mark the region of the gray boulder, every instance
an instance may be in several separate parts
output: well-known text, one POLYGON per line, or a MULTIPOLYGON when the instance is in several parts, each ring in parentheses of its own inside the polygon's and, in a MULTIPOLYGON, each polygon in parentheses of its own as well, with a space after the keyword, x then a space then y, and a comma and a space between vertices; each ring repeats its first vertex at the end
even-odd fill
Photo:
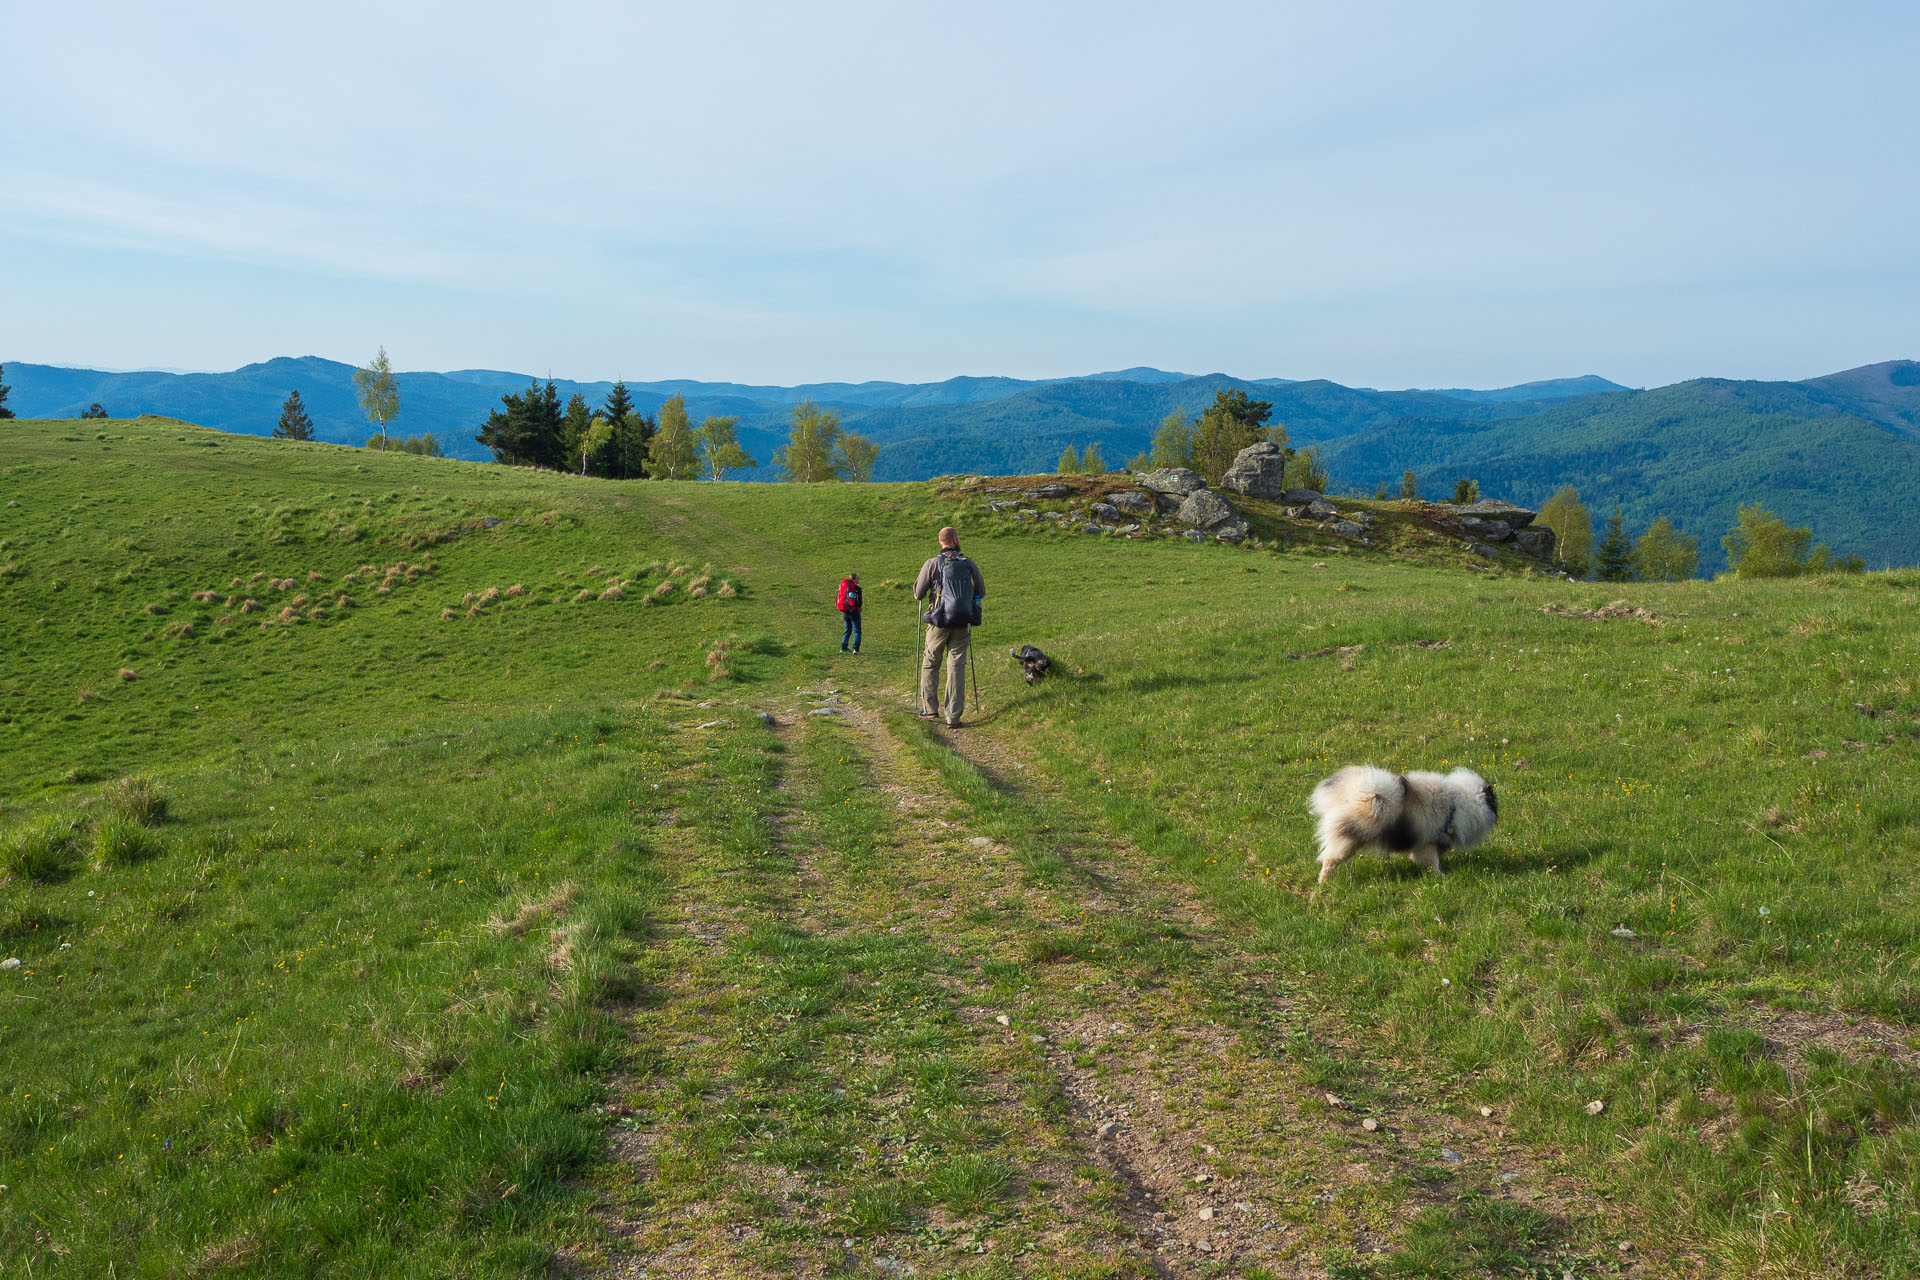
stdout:
POLYGON ((1196 543, 1201 543, 1207 541, 1210 536, 1205 531, 1197 529, 1190 529, 1185 531, 1182 535, 1186 540, 1196 543))
POLYGON ((1188 494, 1179 509, 1178 517, 1181 522, 1202 529, 1212 529, 1237 518, 1233 508, 1215 492, 1202 488, 1188 494))
POLYGON ((1470 542, 1466 548, 1471 554, 1488 559, 1497 559, 1498 552, 1495 547, 1479 542, 1470 542))
POLYGON ((1323 520, 1335 519, 1339 516, 1338 510, 1329 502, 1323 498, 1317 497, 1306 505, 1306 513, 1313 518, 1323 520))
POLYGON ((1245 541, 1251 531, 1247 522, 1242 518, 1236 516, 1230 520, 1208 531, 1216 540, 1224 543, 1237 544, 1245 541))
POLYGON ((1206 481, 1198 473, 1186 468, 1163 468, 1139 476, 1139 482, 1144 488, 1163 494, 1184 496, 1206 488, 1206 481))
POLYGON ((1155 501, 1152 495, 1136 490, 1123 490, 1111 494, 1109 500, 1116 509, 1130 513, 1143 515, 1150 514, 1155 510, 1155 501))
POLYGON ((1513 529, 1505 522, 1464 515, 1456 523, 1462 527, 1469 533, 1487 542, 1497 542, 1507 540, 1514 536, 1513 529))
POLYGON ((1502 500, 1488 499, 1458 509, 1460 515, 1503 523, 1511 530, 1518 530, 1531 524, 1536 517, 1536 512, 1502 500))
POLYGON ((1552 529, 1544 527, 1530 527, 1517 531, 1514 535, 1514 543, 1517 550, 1526 555, 1543 560, 1551 559, 1555 546, 1556 536, 1552 529))
POLYGON ((1239 452, 1220 482, 1223 488, 1255 498, 1276 498, 1285 494, 1285 453, 1280 446, 1268 441, 1261 441, 1251 445, 1239 452))
POLYGON ((1032 488, 1027 491, 1027 496, 1032 499, 1039 500, 1054 500, 1068 497, 1072 492, 1071 487, 1065 484, 1056 482, 1050 482, 1032 488))
POLYGON ((1336 520, 1331 525, 1331 531, 1338 535, 1349 538, 1365 540, 1366 529, 1361 525, 1349 520, 1336 520))
POLYGON ((1117 523, 1120 519, 1120 512, 1117 505, 1104 502, 1094 502, 1089 509, 1089 514, 1093 519, 1107 523, 1117 523))

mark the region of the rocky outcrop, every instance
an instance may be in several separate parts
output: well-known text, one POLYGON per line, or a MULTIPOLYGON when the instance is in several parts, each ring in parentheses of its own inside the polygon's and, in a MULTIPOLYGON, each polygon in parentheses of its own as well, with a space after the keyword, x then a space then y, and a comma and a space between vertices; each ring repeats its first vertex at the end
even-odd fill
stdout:
POLYGON ((1556 536, 1553 530, 1543 526, 1524 528, 1517 531, 1513 535, 1516 549, 1522 553, 1540 560, 1551 560, 1556 543, 1556 536))
POLYGON ((1036 500, 1053 500, 1069 497, 1073 491, 1070 486, 1063 483, 1050 482, 1039 485, 1027 490, 1027 497, 1036 500))
POLYGON ((1088 513, 1092 519, 1111 524, 1117 524, 1120 519, 1120 511, 1116 505, 1105 502, 1094 502, 1089 506, 1088 513))
POLYGON ((1268 499, 1281 497, 1285 492, 1285 453, 1281 446, 1262 440, 1241 450, 1221 480, 1223 488, 1251 497, 1268 499))
POLYGON ((1147 493, 1135 490, 1123 490, 1109 494, 1109 501, 1117 509, 1131 514, 1142 515, 1151 515, 1155 509, 1155 502, 1153 496, 1147 493))
POLYGON ((1250 531, 1250 525, 1222 498, 1208 489, 1200 488, 1187 495, 1178 512, 1178 520, 1206 534, 1234 541, 1243 540, 1250 531))
POLYGON ((1184 496, 1206 488, 1206 480, 1197 473, 1187 468, 1163 468, 1139 476, 1139 482, 1143 488, 1162 494, 1184 496))
POLYGON ((1536 512, 1501 500, 1489 499, 1456 509, 1460 515, 1469 518, 1502 523, 1511 531, 1516 531, 1532 524, 1536 517, 1536 512))

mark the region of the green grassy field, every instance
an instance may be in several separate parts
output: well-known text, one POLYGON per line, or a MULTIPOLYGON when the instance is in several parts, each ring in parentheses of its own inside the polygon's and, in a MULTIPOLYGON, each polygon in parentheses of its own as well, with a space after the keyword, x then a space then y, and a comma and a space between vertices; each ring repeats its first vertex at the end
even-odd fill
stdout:
POLYGON ((1761 584, 1573 585, 1506 564, 1475 570, 1382 504, 1373 551, 1332 544, 1256 509, 1261 549, 1089 537, 987 511, 976 487, 626 484, 224 435, 147 420, 0 423, 0 959, 0 1171, 0 1273, 30 1275, 903 1275, 1920 1275, 1920 943, 1914 766, 1920 727, 1920 572, 1761 584), (1335 766, 1477 767, 1500 787, 1502 825, 1440 878, 1364 857, 1315 891, 1307 791, 1335 766), (976 656, 987 705, 956 735, 911 718, 912 575, 946 522, 960 525, 991 589, 976 656), (866 653, 841 656, 832 587, 851 568, 869 587, 866 653), (1004 656, 1028 641, 1056 656, 1063 675, 1030 691, 1004 656))

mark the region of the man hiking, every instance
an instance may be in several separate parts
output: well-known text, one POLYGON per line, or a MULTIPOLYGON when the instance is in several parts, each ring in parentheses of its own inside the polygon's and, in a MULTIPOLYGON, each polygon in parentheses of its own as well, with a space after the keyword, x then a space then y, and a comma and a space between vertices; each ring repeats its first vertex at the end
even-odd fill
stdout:
POLYGON ((840 584, 836 606, 845 618, 841 646, 842 652, 848 652, 849 640, 852 646, 851 652, 857 655, 860 651, 862 632, 861 616, 863 597, 857 573, 850 573, 840 584))
POLYGON ((914 586, 914 599, 932 601, 922 620, 929 624, 921 663, 918 699, 921 718, 939 718, 936 679, 943 655, 946 663, 947 725, 960 728, 965 698, 965 664, 971 629, 980 619, 980 602, 986 590, 979 566, 960 552, 957 532, 949 526, 939 531, 940 552, 923 564, 914 586))

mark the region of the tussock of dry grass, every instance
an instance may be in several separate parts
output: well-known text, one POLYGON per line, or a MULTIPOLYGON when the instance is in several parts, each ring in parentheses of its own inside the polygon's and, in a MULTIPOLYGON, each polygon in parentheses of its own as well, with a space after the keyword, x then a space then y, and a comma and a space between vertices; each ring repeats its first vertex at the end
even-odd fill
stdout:
POLYGON ((104 791, 100 798, 105 811, 120 814, 144 825, 152 826, 164 821, 168 815, 169 801, 159 787, 149 779, 142 776, 129 776, 119 780, 104 791))
POLYGON ((290 607, 297 608, 305 607, 309 603, 309 599, 307 595, 303 593, 293 599, 290 607))
POLYGON ((211 590, 202 590, 193 594, 191 598, 195 603, 214 603, 220 599, 219 593, 211 590))
POLYGON ((376 589, 376 594, 384 596, 391 594, 391 588, 383 581, 376 589))
POLYGON ((260 608, 258 601, 252 598, 247 598, 240 604, 240 612, 244 614, 253 612, 260 608))
POLYGON ((343 608, 347 608, 354 607, 354 603, 348 594, 344 593, 340 593, 337 598, 336 607, 343 608))
POLYGON ((82 689, 78 691, 78 702, 85 703, 94 700, 99 697, 98 693, 89 689, 82 689))
POLYGON ((309 583, 321 581, 323 576, 318 570, 310 570, 307 575, 307 580, 309 583))
POLYGON ((524 584, 516 583, 509 586, 504 593, 507 597, 514 598, 518 598, 527 594, 524 584))
POLYGON ((232 614, 228 613, 221 616, 215 620, 216 625, 223 626, 232 622, 232 614))
POLYGON ((624 600, 625 596, 620 587, 616 584, 607 587, 599 594, 599 599, 605 601, 615 601, 624 600))
POLYGON ((720 585, 716 594, 722 598, 731 598, 735 597, 737 593, 734 587, 730 581, 723 580, 720 585))
POLYGON ((440 616, 442 620, 451 620, 458 616, 458 611, 450 607, 443 609, 440 616))
POLYGON ((123 667, 118 670, 117 675, 120 680, 130 682, 140 679, 138 675, 133 669, 123 667))
POLYGON ((590 600, 594 598, 594 593, 591 588, 583 588, 572 598, 574 603, 582 603, 590 600))
POLYGON ((675 587, 671 578, 660 582, 651 593, 653 598, 657 600, 664 599, 670 595, 675 587))
POLYGON ((276 617, 277 621, 283 624, 292 624, 298 621, 298 614, 295 608, 289 606, 282 609, 276 617))
POLYGON ((144 608, 144 612, 149 615, 162 615, 168 612, 166 606, 160 603, 148 603, 144 608))
POLYGON ((557 885, 543 897, 523 900, 511 916, 495 915, 482 926, 489 932, 506 937, 520 937, 536 926, 563 913, 578 895, 578 884, 571 879, 557 885))

